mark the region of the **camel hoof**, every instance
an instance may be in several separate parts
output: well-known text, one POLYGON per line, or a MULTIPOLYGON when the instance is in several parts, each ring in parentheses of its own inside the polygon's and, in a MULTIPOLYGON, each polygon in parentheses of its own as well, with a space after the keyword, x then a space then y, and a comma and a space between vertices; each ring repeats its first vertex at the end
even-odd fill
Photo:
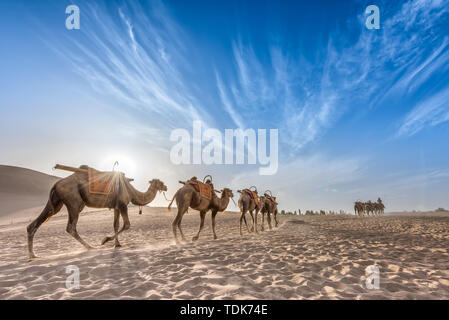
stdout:
POLYGON ((122 247, 120 243, 117 244, 116 245, 115 243, 114 248, 118 248, 122 247))
POLYGON ((214 236, 214 240, 217 240, 219 238, 216 236, 214 236))
POLYGON ((29 260, 32 261, 34 259, 38 259, 42 257, 38 256, 37 257, 34 253, 29 255, 29 260))
POLYGON ((193 242, 197 241, 199 237, 198 236, 194 236, 192 239, 193 242))
POLYGON ((103 245, 107 242, 111 240, 111 237, 106 237, 102 240, 101 245, 103 245))

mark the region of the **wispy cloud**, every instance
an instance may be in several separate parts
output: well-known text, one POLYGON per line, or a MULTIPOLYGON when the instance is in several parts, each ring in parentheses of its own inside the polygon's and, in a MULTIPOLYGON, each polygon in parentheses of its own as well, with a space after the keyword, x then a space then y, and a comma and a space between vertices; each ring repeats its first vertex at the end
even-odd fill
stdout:
POLYGON ((246 127, 245 126, 241 117, 239 113, 237 112, 235 107, 228 96, 225 86, 224 86, 220 77, 216 71, 216 81, 220 99, 225 109, 234 122, 239 128, 243 129, 246 127))
POLYGON ((427 126, 435 126, 444 122, 449 121, 449 87, 445 89, 417 104, 406 116, 403 123, 397 132, 397 136, 413 135, 420 131, 427 126))
POLYGON ((86 4, 83 8, 83 24, 80 38, 70 39, 70 47, 53 47, 70 60, 76 72, 89 82, 98 93, 126 112, 134 114, 136 119, 142 121, 141 114, 147 119, 154 119, 150 126, 164 131, 181 126, 190 127, 194 120, 199 120, 213 127, 214 120, 198 97, 194 95, 195 90, 189 85, 189 70, 185 67, 188 38, 167 13, 160 2, 152 2, 151 16, 146 15, 144 10, 136 1, 116 9, 115 13, 110 13, 100 4, 86 4))
MULTIPOLYGON (((412 95, 430 80, 433 75, 449 67, 448 39, 440 37, 442 30, 438 30, 448 18, 449 2, 445 0, 411 0, 397 7, 381 8, 382 20, 381 30, 366 30, 365 25, 365 17, 363 12, 351 22, 361 30, 357 38, 351 41, 348 30, 336 29, 331 35, 326 46, 315 54, 320 58, 315 61, 308 61, 300 54, 283 53, 282 46, 272 46, 269 50, 270 61, 266 61, 256 54, 250 43, 244 45, 241 40, 232 43, 235 70, 233 76, 229 77, 228 88, 224 87, 222 82, 217 82, 218 89, 222 96, 222 101, 232 118, 237 110, 243 119, 250 119, 249 125, 258 125, 258 121, 250 116, 256 112, 267 121, 263 124, 282 128, 281 140, 289 146, 288 150, 293 154, 326 133, 345 114, 351 111, 368 113, 384 103, 393 96, 403 98, 412 95), (231 98, 239 108, 229 108, 231 98), (232 93, 232 98, 221 94, 228 91, 232 93)), ((436 90, 426 101, 414 107, 418 108, 407 116, 400 130, 402 134, 410 128, 415 132, 427 124, 433 125, 446 121, 444 116, 435 122, 435 116, 441 116, 444 106, 428 109, 431 103, 439 103, 445 96, 445 92, 436 90), (424 109, 423 104, 427 105, 428 115, 424 109)))

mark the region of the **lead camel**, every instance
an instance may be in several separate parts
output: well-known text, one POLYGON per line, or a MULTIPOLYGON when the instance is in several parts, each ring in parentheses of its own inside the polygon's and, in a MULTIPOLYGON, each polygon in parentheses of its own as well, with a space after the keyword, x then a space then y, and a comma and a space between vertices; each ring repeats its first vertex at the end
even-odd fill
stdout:
MULTIPOLYGON (((66 231, 82 244, 87 249, 93 248, 79 236, 76 228, 80 212, 84 209, 85 206, 95 208, 114 208, 114 235, 103 239, 102 244, 115 239, 115 246, 119 248, 120 244, 117 236, 122 232, 130 228, 130 223, 128 215, 128 203, 141 206, 148 204, 154 199, 158 191, 167 191, 167 187, 158 179, 154 179, 150 181, 150 185, 147 191, 142 193, 135 189, 130 183, 130 179, 128 179, 122 174, 118 172, 115 182, 118 190, 113 194, 93 194, 89 192, 89 183, 88 174, 82 171, 78 171, 71 175, 56 182, 50 191, 48 202, 39 216, 27 226, 28 246, 29 259, 36 258, 33 249, 33 239, 36 232, 42 224, 60 211, 64 204, 68 211, 68 221, 66 231), (123 226, 119 232, 119 217, 121 216, 124 222, 123 226)), ((81 166, 80 168, 87 171, 88 166, 81 166)))

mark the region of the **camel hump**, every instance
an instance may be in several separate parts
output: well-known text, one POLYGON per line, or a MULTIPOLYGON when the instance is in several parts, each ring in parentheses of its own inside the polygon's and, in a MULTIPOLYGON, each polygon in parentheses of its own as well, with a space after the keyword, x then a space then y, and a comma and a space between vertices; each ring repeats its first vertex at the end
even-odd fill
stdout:
POLYGON ((87 165, 82 165, 78 168, 83 169, 89 169, 89 166, 87 165))

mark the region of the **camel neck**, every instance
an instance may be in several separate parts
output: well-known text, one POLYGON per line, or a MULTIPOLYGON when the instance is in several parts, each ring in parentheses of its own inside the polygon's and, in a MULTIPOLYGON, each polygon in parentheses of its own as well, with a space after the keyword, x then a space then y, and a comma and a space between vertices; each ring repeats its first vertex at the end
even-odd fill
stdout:
POLYGON ((141 192, 136 189, 130 184, 128 184, 128 189, 130 190, 131 198, 131 202, 136 205, 144 206, 153 201, 155 197, 157 192, 156 188, 151 185, 149 187, 147 191, 145 192, 141 192))
POLYGON ((223 197, 219 199, 219 209, 220 213, 221 211, 225 211, 229 203, 230 199, 228 196, 223 196, 223 197))

